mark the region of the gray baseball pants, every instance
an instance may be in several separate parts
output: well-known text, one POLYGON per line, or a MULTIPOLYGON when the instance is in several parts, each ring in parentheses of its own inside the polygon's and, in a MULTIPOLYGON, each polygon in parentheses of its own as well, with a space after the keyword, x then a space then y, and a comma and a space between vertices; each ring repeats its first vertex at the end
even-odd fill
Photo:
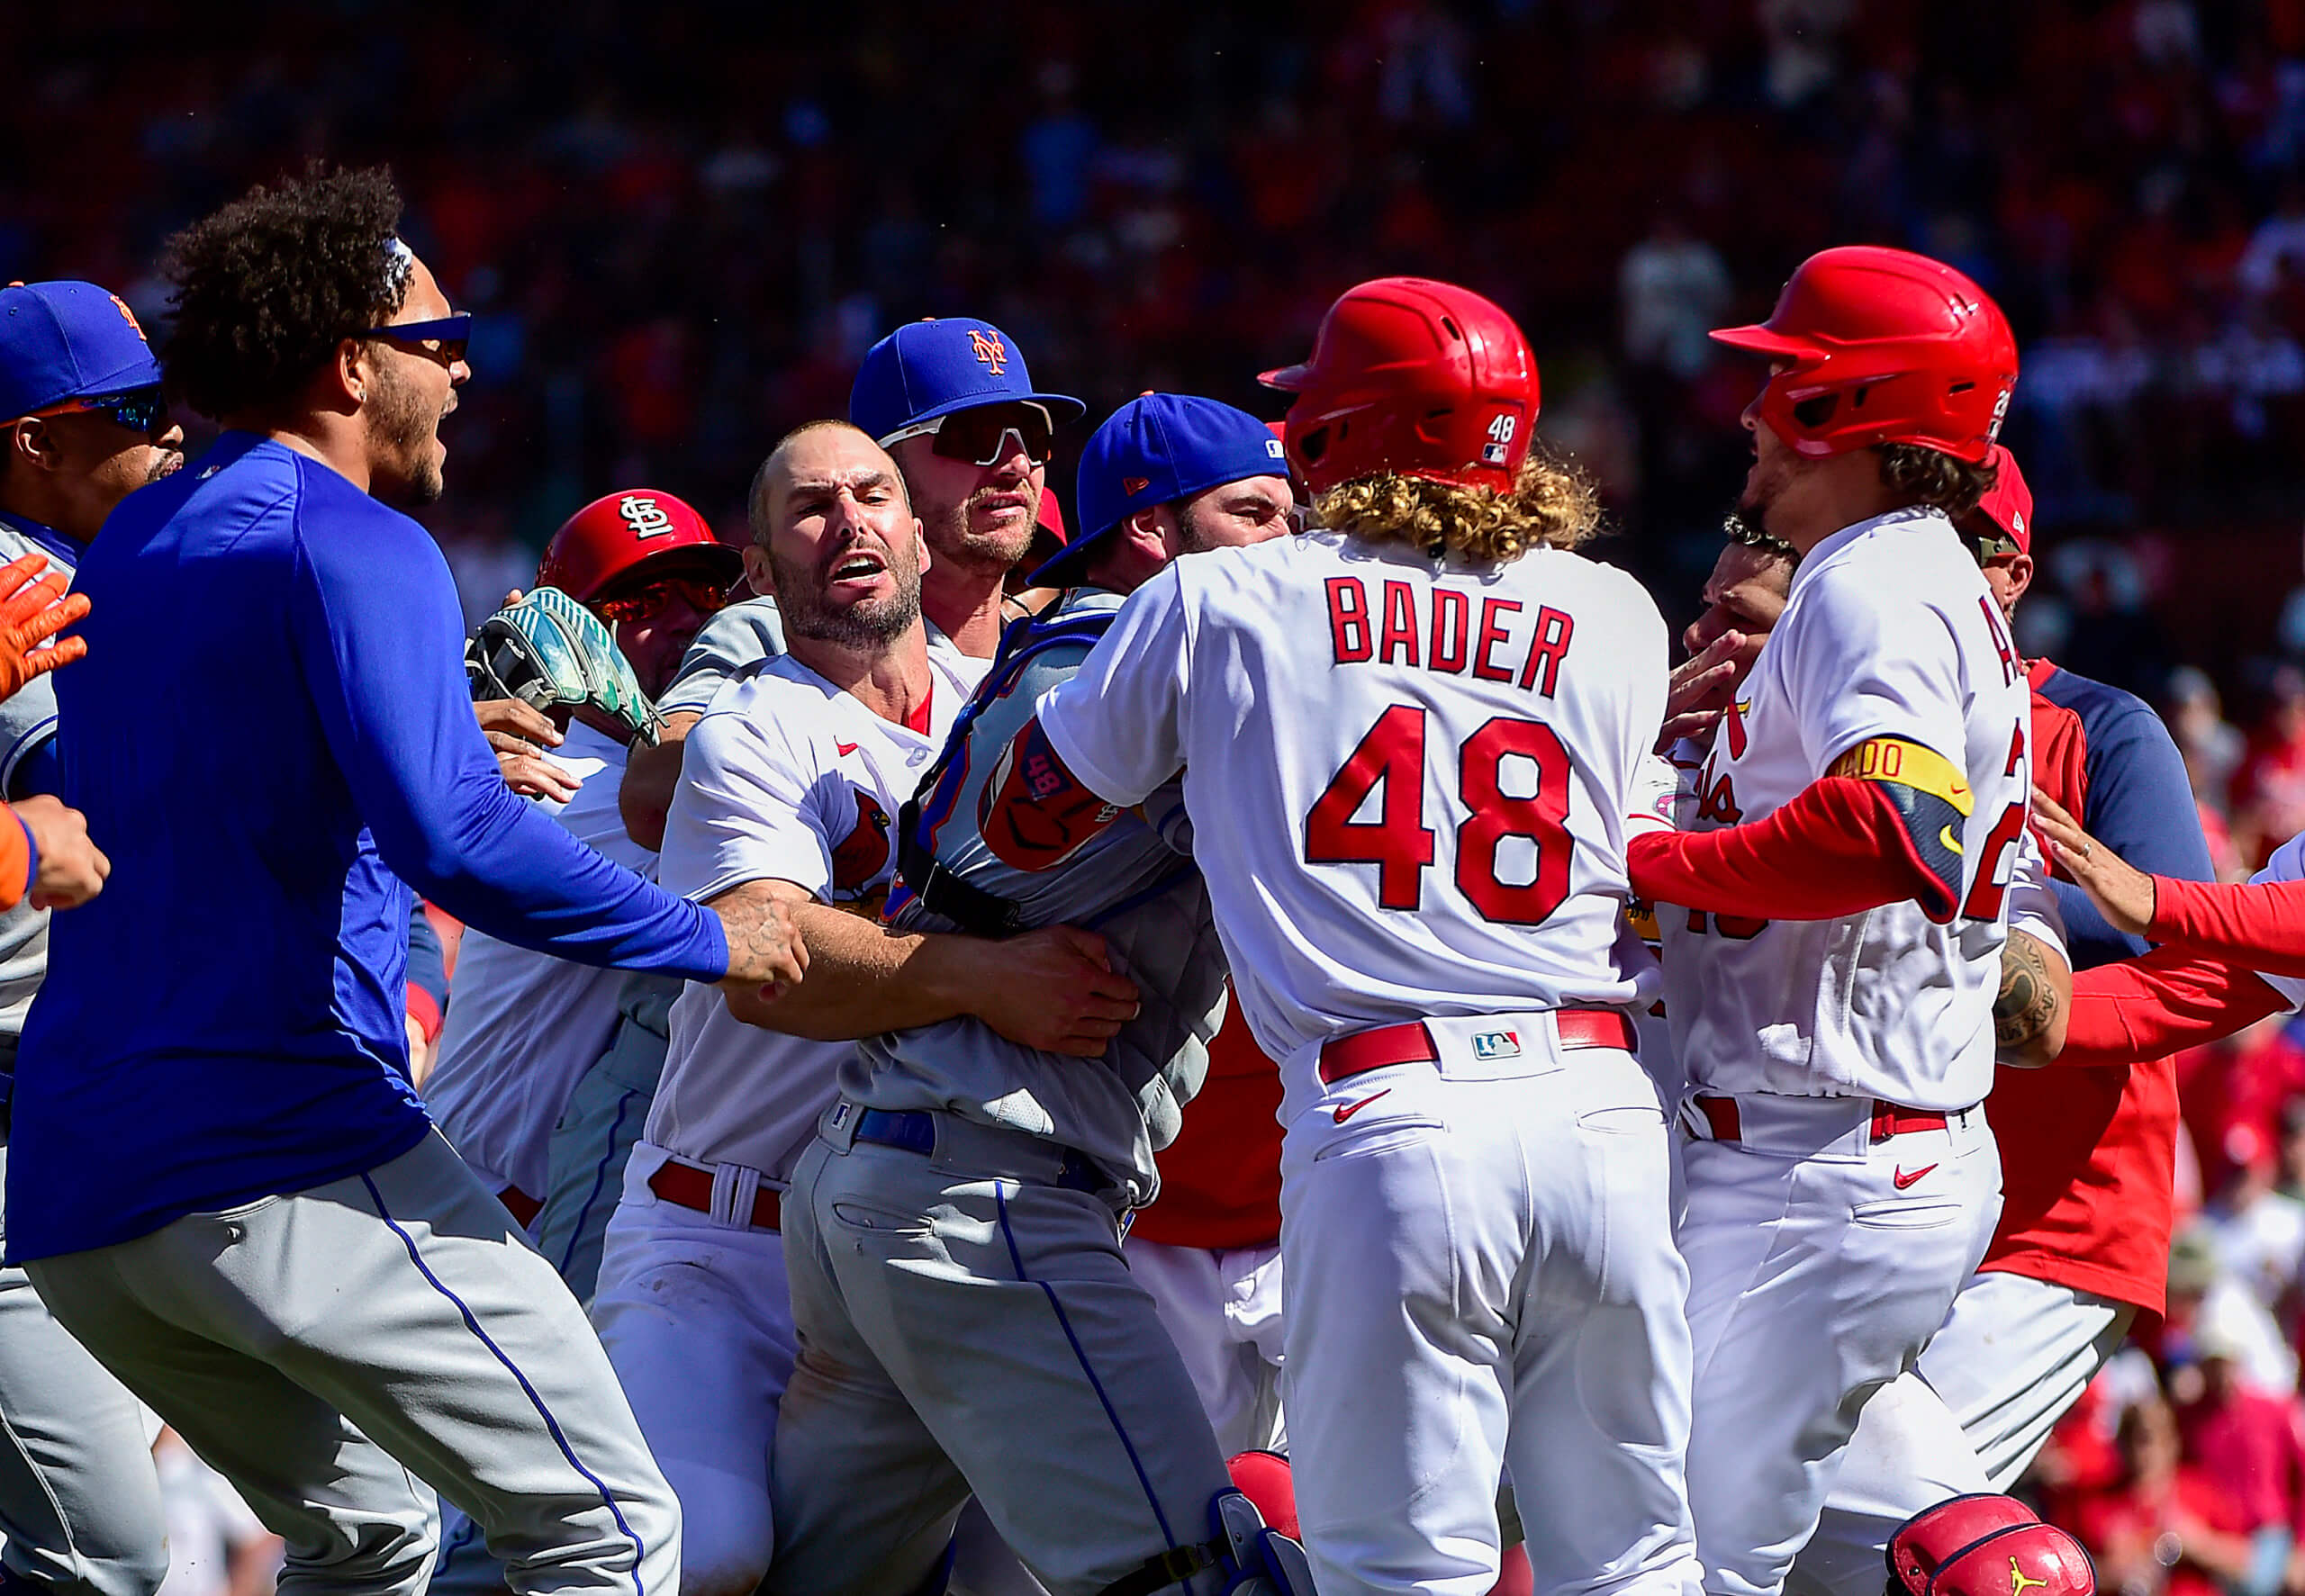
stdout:
POLYGON ((348 1179, 215 1213, 193 1214, 133 1241, 31 1262, 26 1270, 59 1321, 232 1483, 261 1519, 287 1541, 283 1596, 413 1596, 429 1576, 436 1543, 435 1485, 475 1515, 515 1591, 655 1596, 676 1589, 680 1514, 576 1300, 437 1132, 402 1156, 348 1179))
MULTIPOLYGON (((843 1104, 798 1163, 782 1216, 799 1356, 782 1402, 773 1465, 775 1556, 762 1590, 769 1596, 890 1596, 918 1588, 943 1555, 959 1510, 972 1490, 1003 1541, 1055 1596, 1089 1596, 1162 1555, 1209 1539, 1211 1501, 1232 1483, 1189 1375, 1122 1254, 1116 1214, 1098 1195, 1054 1185, 1062 1149, 940 1114, 935 1156, 845 1139, 856 1114, 843 1104)), ((1171 1588, 1180 1596, 1222 1590, 1225 1575, 1213 1568, 1171 1588)))
MULTIPOLYGON (((0 1533, 6 1538, 0 1560, 8 1575, 71 1596, 152 1596, 168 1570, 158 1478, 135 1400, 52 1317, 23 1269, 0 1267, 0 1533)), ((5 1178, 6 1144, 0 1141, 0 1180, 5 1178)))

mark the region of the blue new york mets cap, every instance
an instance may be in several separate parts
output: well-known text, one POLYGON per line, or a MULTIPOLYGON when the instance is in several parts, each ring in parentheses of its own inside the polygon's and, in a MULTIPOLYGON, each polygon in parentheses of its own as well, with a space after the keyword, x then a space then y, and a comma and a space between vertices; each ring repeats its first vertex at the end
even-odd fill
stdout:
POLYGON ((868 352, 851 390, 849 420, 881 443, 905 428, 976 406, 1016 401, 1035 401, 1049 408, 1051 422, 1060 426, 1083 414, 1086 407, 1073 397, 1035 391, 1023 356, 1005 333, 989 322, 962 318, 927 320, 905 325, 875 344, 868 352))
POLYGON ((1138 509, 1195 495, 1223 484, 1259 476, 1288 477, 1288 468, 1282 444, 1265 422, 1226 403, 1195 396, 1153 392, 1127 402, 1098 427, 1083 449, 1077 479, 1075 507, 1077 536, 1065 550, 1031 573, 1033 586, 1078 586, 1103 540, 1138 509))
POLYGON ((68 400, 104 396, 161 383, 161 369, 131 310, 118 295, 88 282, 65 280, 11 285, 0 291, 0 422, 10 421, 68 400))

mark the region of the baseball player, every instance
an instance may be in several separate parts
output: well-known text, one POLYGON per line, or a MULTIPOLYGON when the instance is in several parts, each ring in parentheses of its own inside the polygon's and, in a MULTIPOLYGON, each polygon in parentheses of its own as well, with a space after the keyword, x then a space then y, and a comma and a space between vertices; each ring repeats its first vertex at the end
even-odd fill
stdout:
MULTIPOLYGON (((2094 1069, 1999 1069, 1984 1110, 2003 1152, 2004 1210, 1984 1258, 1919 1361, 1917 1375, 1961 1428, 1955 1438, 1914 1392, 1890 1388, 1867 1404, 1817 1534, 1800 1556, 1800 1573, 1844 1596, 1867 1596, 1878 1550, 1897 1522, 1950 1492, 2011 1488, 2139 1313, 2159 1314, 2165 1303, 2178 1099, 2170 1060, 2142 1059, 2094 1069)), ((2155 873, 2203 882, 2213 873, 2182 759, 2157 716, 2132 696, 2038 659, 2026 663, 2035 783, 2155 873)), ((1960 527, 2005 618, 2011 618, 2031 577, 2032 499, 2014 456, 1994 446, 1995 483, 1960 527)), ((2072 881, 2052 881, 2076 971, 2139 955, 2146 942, 2111 925, 2072 881)), ((2023 1015, 2002 1014, 2003 1058, 2008 1057, 2011 1026, 2029 1028, 2023 1015)))
MULTIPOLYGON (((922 581, 921 609, 931 643, 981 663, 990 661, 1000 638, 1005 579, 1033 553, 1062 535, 1043 511, 1047 464, 1056 428, 1085 413, 1078 399, 1038 391, 1015 343, 996 326, 969 318, 912 323, 882 338, 869 350, 852 387, 848 419, 897 459, 914 514, 922 521, 931 561, 922 581)), ((630 835, 646 846, 660 845, 665 813, 680 772, 682 743, 722 680, 754 662, 783 651, 782 629, 775 596, 764 595, 731 607, 704 629, 660 707, 666 722, 657 748, 637 753, 628 768, 620 800, 630 835)))
POLYGON ((799 1355, 775 1452, 777 1555, 765 1588, 794 1596, 858 1596, 919 1588, 945 1555, 956 1515, 972 1490, 1005 1542, 1055 1596, 1093 1596, 1112 1588, 1225 1591, 1262 1563, 1189 1374, 1122 1254, 1120 1217, 1152 1199, 1160 1184, 1154 1160, 1199 1085, 1225 1003, 1225 973, 1199 877, 1172 841, 1182 810, 1174 800, 1105 831, 1056 870, 1044 870, 1033 838, 979 825, 1004 776, 1001 757, 1044 690, 1072 673, 1131 591, 1180 556, 1264 541, 1288 531, 1292 499, 1279 445, 1258 419, 1213 401, 1155 392, 1125 404, 1089 441, 1079 469, 1079 540, 1032 576, 1035 586, 1083 587, 1054 611, 1015 628, 905 821, 903 883, 889 900, 892 924, 994 937, 1067 922, 1097 927, 1116 966, 1138 979, 1143 1005, 1093 1061, 1033 1050, 969 1017, 870 1038, 842 1073, 840 1096, 798 1167, 786 1213, 799 1355))
POLYGON ((464 379, 466 323, 393 230, 399 199, 380 172, 335 172, 254 191, 176 236, 168 257, 177 313, 165 374, 173 392, 227 428, 201 462, 124 500, 82 559, 89 655, 58 679, 61 784, 118 865, 104 896, 51 927, 50 969, 17 1057, 6 1243, 59 1321, 222 1474, 289 1546, 287 1579, 343 1591, 403 1592, 422 1581, 434 1555, 434 1483, 480 1520, 515 1590, 671 1591, 678 1564, 679 1514, 576 1301, 431 1125, 403 1078, 402 973, 410 883, 481 931, 573 957, 758 987, 800 980, 803 946, 782 905, 699 909, 599 857, 507 789, 471 710, 456 590, 434 539, 386 505, 437 496, 446 455, 436 430, 464 379), (169 671, 203 685, 210 714, 149 714, 156 646, 169 671), (264 759, 218 727, 263 726, 264 759), (216 935, 219 884, 233 898, 233 936, 216 935))
MULTIPOLYGON (((534 1239, 582 1303, 592 1300, 603 1232, 664 1059, 669 1006, 682 985, 672 978, 603 969, 554 958, 469 930, 461 942, 455 996, 423 1098, 441 1132, 534 1239)), ((606 622, 646 691, 660 692, 706 618, 719 610, 743 568, 740 552, 719 540, 695 509, 670 493, 640 487, 610 493, 580 509, 554 534, 541 558, 536 582, 568 592, 606 622)), ((581 708, 548 761, 581 784, 570 798, 538 800, 574 838, 650 879, 657 859, 626 836, 615 803, 629 733, 597 712, 581 708)), ((501 1586, 502 1572, 484 1552, 478 1528, 458 1510, 443 1506, 441 1555, 429 1587, 437 1595, 501 1586)))
POLYGON ((893 871, 893 823, 981 673, 977 663, 945 648, 932 651, 918 611, 923 543, 893 462, 847 422, 818 422, 780 441, 755 479, 746 568, 756 590, 775 592, 789 649, 726 684, 692 730, 659 865, 665 887, 717 907, 782 903, 810 942, 809 980, 773 1000, 692 985, 673 1006, 666 1065, 605 1240, 592 1316, 650 1444, 687 1511, 682 1588, 709 1596, 751 1591, 767 1569, 773 1545, 769 1467, 778 1411, 795 1347, 781 1231, 783 1194, 856 1038, 893 1023, 931 1023, 967 1013, 1034 1044, 1095 1055, 1134 1004, 1134 987, 1104 969, 1100 938, 1059 927, 999 944, 960 935, 884 935, 874 915, 893 871))
POLYGON ((1978 1105, 1992 1083, 1994 999, 2030 782, 2027 686, 1999 608, 1950 523, 1990 486, 1987 455, 2016 378, 2015 346, 1999 310, 1958 272, 1903 251, 1861 247, 1825 250, 1795 271, 1768 322, 1713 335, 1770 359, 1770 377, 1743 418, 1756 447, 1739 515, 1802 552, 1784 614, 1715 730, 1690 831, 1635 837, 1629 854, 1633 890, 1658 906, 1675 1050, 1694 1087, 1685 1108, 1686 1210, 1678 1236, 1688 1266, 1696 1385, 1687 1477, 1707 1588, 1722 1596, 1774 1596, 1811 1534, 1865 1399, 1912 1365, 1983 1254, 2000 1209, 1999 1159, 1978 1105))
MULTIPOLYGON (((26 579, 14 563, 32 560, 31 573, 67 581, 109 511, 129 493, 181 466, 183 432, 167 419, 158 365, 124 302, 92 283, 47 282, 0 288, 0 559, 11 562, 11 590, 26 579)), ((89 1596, 149 1596, 167 1572, 157 1480, 133 1399, 54 1322, 21 1268, 0 1269, 0 1563, 12 1577, 89 1596)), ((53 791, 54 690, 48 679, 34 676, 0 703, 0 784, 44 863, 62 854, 64 841, 41 834, 65 813, 53 798, 29 795, 53 791)), ((50 915, 15 890, 0 919, 0 1075, 12 1071, 17 1038, 45 969, 50 915)), ((0 825, 0 885, 24 874, 31 856, 19 828, 0 825)))
POLYGON ((1669 1238, 1668 1141, 1655 1091, 1634 1058, 1625 1004, 1645 997, 1646 953, 1617 929, 1627 890, 1622 864, 1666 698, 1665 627, 1631 578, 1572 553, 1597 519, 1589 487, 1529 450, 1539 392, 1533 357, 1511 319, 1478 294, 1420 278, 1385 278, 1347 291, 1324 317, 1310 360, 1265 379, 1295 393, 1285 441, 1328 530, 1178 563, 1137 590, 1077 676, 1049 690, 1013 746, 990 821, 1062 849, 1183 773, 1183 792, 1235 987, 1261 1047, 1282 1062, 1284 1382, 1301 1528, 1320 1590, 1478 1596, 1498 1577, 1498 1478, 1508 1459, 1540 1589, 1692 1591, 1698 1580, 1679 1460, 1686 1414, 1686 1274, 1669 1238))

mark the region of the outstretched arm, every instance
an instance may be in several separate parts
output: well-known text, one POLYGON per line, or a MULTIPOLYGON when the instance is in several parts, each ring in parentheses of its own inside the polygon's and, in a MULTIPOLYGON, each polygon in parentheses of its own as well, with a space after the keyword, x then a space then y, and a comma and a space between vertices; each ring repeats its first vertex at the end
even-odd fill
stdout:
POLYGON ((2261 1019, 2290 1008, 2290 1001, 2251 970, 2219 959, 2201 957, 2176 948, 2162 948, 2144 956, 2086 970, 2074 978, 2072 1008, 2065 1045, 2055 1062, 2060 1067, 2130 1065, 2234 1035, 2261 1019))

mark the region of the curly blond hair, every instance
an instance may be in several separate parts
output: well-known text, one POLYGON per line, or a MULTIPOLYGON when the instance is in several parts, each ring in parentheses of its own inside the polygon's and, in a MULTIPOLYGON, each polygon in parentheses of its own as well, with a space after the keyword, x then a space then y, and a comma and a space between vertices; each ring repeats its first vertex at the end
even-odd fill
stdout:
POLYGON ((1601 518, 1597 491, 1589 475, 1567 459, 1532 448, 1509 492, 1390 473, 1351 480, 1320 495, 1316 506, 1321 526, 1371 544, 1407 544, 1432 559, 1450 555, 1475 564, 1500 564, 1517 558, 1535 546, 1571 549, 1598 535, 1601 518))

